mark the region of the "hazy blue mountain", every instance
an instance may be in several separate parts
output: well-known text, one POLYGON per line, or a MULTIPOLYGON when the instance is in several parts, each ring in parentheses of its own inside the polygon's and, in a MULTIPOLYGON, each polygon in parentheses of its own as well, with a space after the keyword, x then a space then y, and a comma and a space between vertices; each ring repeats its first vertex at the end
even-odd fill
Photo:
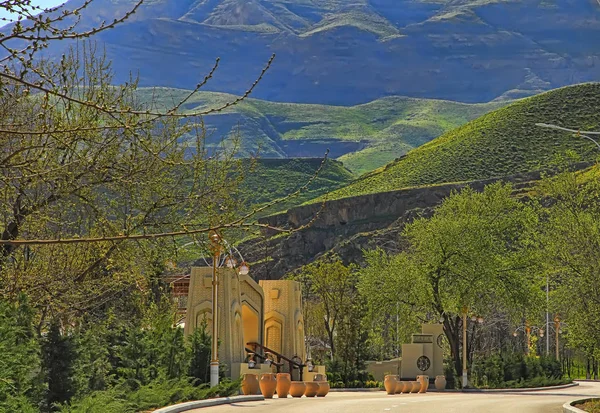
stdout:
MULTIPOLYGON (((272 53, 277 53, 276 63, 256 91, 255 97, 275 101, 352 105, 391 95, 398 95, 479 102, 520 97, 563 85, 600 79, 600 5, 597 0, 148 0, 130 21, 97 37, 106 42, 107 55, 114 60, 118 80, 125 80, 131 71, 140 73, 142 85, 190 88, 208 71, 217 55, 222 58, 221 68, 207 89, 239 94, 248 88, 272 53)), ((88 26, 105 19, 113 19, 132 6, 135 0, 95 0, 83 16, 83 24, 88 26)))

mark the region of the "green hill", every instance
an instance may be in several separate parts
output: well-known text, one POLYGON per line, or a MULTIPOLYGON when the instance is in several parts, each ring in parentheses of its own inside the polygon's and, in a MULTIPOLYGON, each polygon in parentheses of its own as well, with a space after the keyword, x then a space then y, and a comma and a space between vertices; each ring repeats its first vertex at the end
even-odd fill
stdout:
POLYGON ((400 159, 361 177, 349 185, 327 195, 332 199, 393 190, 413 186, 491 178, 530 171, 549 166, 558 155, 564 154, 568 150, 574 150, 585 160, 594 160, 599 154, 594 144, 584 139, 571 137, 568 133, 537 127, 535 123, 551 123, 566 127, 600 130, 600 83, 588 83, 558 89, 515 102, 455 129, 412 151, 400 159))
MULTIPOLYGON (((339 159, 348 168, 357 174, 365 173, 386 164, 447 131, 500 107, 508 102, 497 102, 482 104, 468 104, 448 101, 400 97, 387 97, 365 104, 350 107, 310 104, 279 103, 255 99, 249 99, 223 112, 204 117, 210 137, 209 144, 216 145, 221 138, 239 136, 241 156, 250 156, 257 153, 263 158, 322 157, 328 148, 332 158, 339 159)), ((141 102, 152 102, 160 108, 174 106, 190 92, 182 89, 160 88, 143 88, 138 91, 141 102)), ((201 92, 194 95, 183 108, 186 112, 195 112, 221 106, 234 99, 234 95, 212 92, 201 92)))
MULTIPOLYGON (((290 194, 302 187, 313 177, 322 163, 322 159, 306 158, 304 159, 258 159, 255 163, 245 160, 244 168, 248 171, 242 183, 242 192, 247 205, 261 205, 290 194)), ((334 160, 327 160, 325 166, 308 189, 297 196, 274 206, 259 215, 264 215, 285 210, 309 201, 326 193, 342 187, 348 184, 354 179, 354 175, 339 162, 334 160)))

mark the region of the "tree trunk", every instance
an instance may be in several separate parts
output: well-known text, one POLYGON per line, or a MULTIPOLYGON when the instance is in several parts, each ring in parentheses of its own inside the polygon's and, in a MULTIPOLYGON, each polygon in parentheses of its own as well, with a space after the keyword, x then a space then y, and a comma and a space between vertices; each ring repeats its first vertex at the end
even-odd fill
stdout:
POLYGON ((452 358, 454 363, 455 375, 457 379, 462 375, 462 362, 460 342, 460 317, 456 316, 453 320, 444 316, 444 331, 449 343, 452 358))
POLYGON ((327 333, 331 351, 331 360, 335 359, 334 358, 335 353, 334 340, 334 333, 332 328, 330 328, 330 324, 327 319, 323 322, 325 323, 325 328, 327 333))

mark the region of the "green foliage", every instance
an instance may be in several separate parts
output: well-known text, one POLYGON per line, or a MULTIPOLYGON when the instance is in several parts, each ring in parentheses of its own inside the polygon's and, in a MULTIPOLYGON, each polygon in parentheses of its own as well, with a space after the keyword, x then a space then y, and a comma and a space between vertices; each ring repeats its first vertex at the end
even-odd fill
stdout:
POLYGON ((336 336, 344 320, 350 319, 357 322, 353 317, 356 313, 356 302, 357 294, 356 287, 357 275, 354 266, 345 266, 338 257, 333 257, 328 261, 320 261, 304 266, 293 278, 303 284, 305 312, 318 310, 323 305, 318 318, 310 314, 305 314, 305 320, 313 320, 324 327, 325 333, 325 340, 329 347, 331 360, 336 360, 336 345, 344 340, 336 340, 336 336))
POLYGON ((476 180, 522 173, 551 166, 556 154, 562 154, 569 149, 573 149, 585 160, 594 160, 597 156, 597 149, 593 143, 581 138, 574 139, 567 134, 535 126, 536 123, 550 123, 567 126, 574 125, 589 130, 597 129, 600 124, 600 84, 593 83, 566 87, 521 100, 479 118, 453 130, 410 152, 404 157, 362 177, 350 185, 327 195, 331 199, 395 190, 408 187, 451 182, 476 180))
POLYGON ((600 413, 600 400, 598 399, 590 399, 576 405, 574 406, 586 412, 591 413, 600 413))
POLYGON ((561 384, 571 381, 563 379, 563 375, 560 362, 553 358, 547 357, 530 357, 515 353, 505 353, 501 354, 491 354, 474 358, 471 380, 476 387, 483 388, 506 388, 539 387, 561 384))
POLYGON ((131 388, 124 384, 119 385, 107 390, 93 393, 75 401, 70 405, 64 405, 60 411, 64 413, 133 413, 161 407, 182 402, 194 400, 201 400, 214 397, 228 397, 237 392, 241 386, 241 381, 224 381, 217 387, 209 389, 206 385, 197 387, 192 380, 181 378, 168 380, 160 379, 136 388, 131 388))
POLYGON ((207 324, 205 318, 199 327, 192 334, 189 338, 189 346, 191 354, 191 359, 189 367, 188 376, 196 379, 201 383, 208 383, 210 380, 210 367, 211 345, 211 336, 207 331, 207 324))
POLYGON ((56 319, 50 325, 49 331, 42 341, 42 368, 48 388, 45 399, 45 403, 47 411, 55 411, 54 406, 61 403, 68 402, 75 393, 75 388, 73 382, 73 365, 75 357, 74 339, 70 336, 61 332, 61 327, 56 319))
POLYGON ((510 316, 518 317, 540 308, 541 291, 536 269, 535 247, 531 240, 538 221, 535 208, 512 197, 512 186, 497 183, 486 187, 480 194, 468 188, 445 199, 430 218, 419 218, 405 227, 402 236, 406 246, 404 252, 391 257, 381 251, 366 252, 367 267, 363 269, 358 288, 373 313, 380 312, 391 316, 399 312, 403 319, 418 316, 442 321, 457 373, 462 371, 460 346, 461 336, 461 315, 465 306, 485 317, 499 310, 510 316))
POLYGON ((32 311, 24 295, 20 295, 17 302, 9 303, 0 299, 0 352, 2 356, 0 360, 0 411, 13 412, 39 412, 38 402, 42 400, 43 386, 40 374, 41 368, 41 360, 40 347, 34 335, 32 311))
POLYGON ((598 177, 598 165, 583 172, 572 172, 566 171, 554 177, 545 179, 538 188, 541 195, 553 201, 551 205, 543 211, 545 225, 539 238, 545 265, 551 284, 553 309, 561 315, 562 320, 567 322, 565 330, 569 344, 584 351, 588 357, 600 357, 600 349, 598 345, 600 338, 600 310, 598 292, 600 288, 600 251, 599 247, 600 233, 600 208, 598 202, 600 195, 600 181, 598 177))
MULTIPOLYGON (((259 159, 253 163, 247 159, 243 161, 244 167, 248 170, 240 187, 241 201, 248 205, 261 205, 286 196, 294 192, 308 183, 320 166, 323 160, 307 158, 308 159, 259 159)), ((264 215, 284 210, 311 200, 351 182, 355 176, 339 162, 334 160, 328 159, 323 169, 308 189, 301 194, 260 213, 264 215)))

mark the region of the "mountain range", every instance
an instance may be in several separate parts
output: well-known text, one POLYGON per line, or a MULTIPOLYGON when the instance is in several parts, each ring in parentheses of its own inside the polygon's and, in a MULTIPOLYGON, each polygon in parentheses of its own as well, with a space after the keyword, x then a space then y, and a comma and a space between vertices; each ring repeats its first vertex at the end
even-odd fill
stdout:
MULTIPOLYGON (((236 140, 238 144, 238 154, 242 157, 258 155, 262 158, 322 158, 328 149, 329 156, 343 161, 344 165, 358 175, 382 166, 415 148, 446 132, 495 109, 507 105, 508 101, 479 104, 468 104, 448 101, 394 96, 383 98, 361 105, 351 106, 281 103, 250 98, 221 112, 204 117, 209 147, 220 147, 223 139, 236 140)), ((185 97, 190 91, 168 88, 140 88, 137 93, 141 102, 163 108, 171 107, 185 97)), ((214 92, 198 92, 185 104, 184 111, 191 113, 205 111, 234 100, 236 96, 214 92)))
MULTIPOLYGON (((118 81, 126 81, 130 72, 139 73, 142 85, 191 88, 210 70, 216 57, 221 57, 221 66, 206 90, 241 94, 251 85, 273 52, 277 55, 273 65, 255 91, 255 97, 272 101, 348 105, 362 104, 385 96, 398 95, 469 102, 484 102, 522 97, 565 85, 596 80, 600 77, 600 4, 596 0, 147 0, 138 12, 128 21, 95 37, 104 43, 108 57, 112 59, 118 81)), ((103 20, 112 20, 133 6, 136 0, 94 0, 82 16, 81 27, 89 27, 103 20)), ((48 53, 57 53, 65 44, 59 41, 48 53)), ((68 8, 84 1, 70 0, 68 8)))

